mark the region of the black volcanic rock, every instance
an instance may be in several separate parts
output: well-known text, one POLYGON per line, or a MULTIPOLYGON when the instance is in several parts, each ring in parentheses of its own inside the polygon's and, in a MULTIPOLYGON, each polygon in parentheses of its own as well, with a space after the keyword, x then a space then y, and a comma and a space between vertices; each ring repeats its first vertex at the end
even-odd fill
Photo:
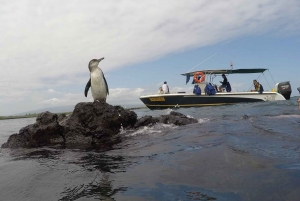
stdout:
POLYGON ((75 144, 79 143, 88 144, 94 144, 92 145, 114 143, 119 141, 119 133, 121 128, 133 127, 137 120, 137 115, 133 111, 127 110, 119 106, 112 106, 104 102, 96 101, 92 103, 78 103, 75 108, 72 114, 66 121, 64 125, 64 133, 67 143, 75 144))
POLYGON ((169 115, 163 115, 160 117, 145 116, 138 119, 135 112, 127 110, 120 106, 112 106, 103 101, 96 101, 94 102, 83 102, 76 105, 72 114, 68 116, 64 114, 59 115, 48 112, 41 113, 37 118, 35 123, 22 128, 19 132, 10 136, 7 142, 2 145, 2 148, 28 148, 44 146, 63 145, 80 145, 98 147, 108 147, 121 141, 120 129, 137 129, 142 126, 151 126, 157 123, 184 125, 194 123, 198 123, 196 119, 188 117, 180 113, 172 111, 169 115))
POLYGON ((134 126, 136 128, 143 126, 150 126, 158 122, 159 122, 159 118, 152 117, 152 116, 147 115, 143 117, 142 117, 139 119, 138 120, 134 126))
POLYGON ((134 126, 136 128, 143 126, 151 126, 155 124, 156 123, 171 124, 180 125, 185 125, 199 122, 197 120, 193 118, 189 118, 186 116, 180 113, 173 111, 171 111, 171 113, 167 115, 163 115, 160 117, 154 117, 147 115, 138 119, 138 120, 134 126))
POLYGON ((197 120, 193 118, 189 118, 186 116, 180 113, 174 111, 170 111, 172 112, 168 115, 163 115, 159 118, 159 122, 161 123, 168 124, 183 125, 185 125, 199 122, 197 120))
POLYGON ((57 121, 57 115, 49 112, 44 112, 39 115, 36 120, 36 123, 27 126, 20 129, 19 134, 14 134, 10 136, 7 142, 2 145, 2 148, 23 148, 38 147, 42 146, 51 145, 64 142, 63 131, 63 127, 60 126, 57 121))

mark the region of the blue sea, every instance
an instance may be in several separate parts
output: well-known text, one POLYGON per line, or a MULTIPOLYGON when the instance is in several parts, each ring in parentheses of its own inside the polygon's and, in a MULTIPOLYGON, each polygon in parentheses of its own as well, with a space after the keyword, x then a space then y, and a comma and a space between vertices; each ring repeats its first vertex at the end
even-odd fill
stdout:
MULTIPOLYGON (((199 123, 183 126, 158 124, 153 127, 143 127, 138 130, 120 131, 126 137, 123 142, 106 151, 93 150, 41 148, 31 149, 1 149, 0 156, 0 200, 7 201, 59 201, 76 200, 80 201, 95 200, 133 200, 192 201, 196 200, 207 201, 217 200, 222 201, 253 201, 295 201, 300 200, 300 112, 298 108, 297 98, 293 96, 292 100, 284 101, 253 103, 195 108, 180 108, 175 111, 197 119, 199 123)), ((35 122, 35 117, 26 119, 4 120, 0 121, 0 143, 3 144, 11 134, 16 133, 23 127, 35 122)), ((170 113, 171 109, 163 110, 135 109, 139 117, 147 115, 157 116, 170 113)))

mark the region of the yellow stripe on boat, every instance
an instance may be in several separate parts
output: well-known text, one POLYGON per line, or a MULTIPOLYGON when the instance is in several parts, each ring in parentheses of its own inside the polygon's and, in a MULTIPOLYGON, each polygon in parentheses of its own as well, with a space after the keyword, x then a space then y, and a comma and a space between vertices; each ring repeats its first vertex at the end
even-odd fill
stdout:
POLYGON ((165 98, 163 97, 152 97, 148 99, 151 99, 149 100, 153 102, 158 101, 165 101, 165 98))

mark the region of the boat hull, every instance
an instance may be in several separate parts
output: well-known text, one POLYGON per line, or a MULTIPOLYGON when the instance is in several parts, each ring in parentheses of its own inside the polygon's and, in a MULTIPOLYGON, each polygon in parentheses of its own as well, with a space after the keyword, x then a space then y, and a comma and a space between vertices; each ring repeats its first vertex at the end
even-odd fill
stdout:
POLYGON ((181 107, 192 107, 211 106, 220 105, 241 103, 252 102, 269 101, 282 100, 286 100, 282 95, 276 92, 265 92, 261 94, 254 92, 238 92, 234 93, 218 93, 214 95, 209 96, 204 94, 200 95, 181 93, 175 94, 157 94, 153 95, 141 96, 140 99, 149 109, 161 109, 181 107))

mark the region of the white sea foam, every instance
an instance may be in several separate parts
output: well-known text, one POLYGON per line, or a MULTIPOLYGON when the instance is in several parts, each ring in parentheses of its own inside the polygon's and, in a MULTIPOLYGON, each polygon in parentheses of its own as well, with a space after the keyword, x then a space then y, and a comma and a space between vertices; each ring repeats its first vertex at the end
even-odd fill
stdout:
POLYGON ((160 133, 163 131, 153 129, 153 127, 152 127, 145 126, 141 128, 134 132, 128 135, 130 136, 134 136, 143 134, 143 135, 147 134, 160 133))
POLYGON ((184 151, 189 151, 198 150, 204 148, 201 146, 193 146, 191 147, 185 148, 184 151))
POLYGON ((166 124, 158 123, 153 126, 145 126, 140 128, 136 131, 132 132, 127 132, 127 136, 145 135, 149 135, 150 134, 152 135, 159 134, 165 131, 172 130, 173 130, 178 127, 179 126, 177 126, 173 124, 166 124))
POLYGON ((165 110, 164 111, 167 116, 169 114, 174 110, 169 108, 165 110))
POLYGON ((270 117, 271 118, 300 118, 300 115, 295 114, 291 114, 289 115, 282 115, 270 117))
POLYGON ((198 118, 198 123, 204 123, 209 121, 211 119, 205 118, 200 118, 199 120, 198 118))
POLYGON ((194 118, 194 117, 190 115, 185 115, 189 118, 194 118))

